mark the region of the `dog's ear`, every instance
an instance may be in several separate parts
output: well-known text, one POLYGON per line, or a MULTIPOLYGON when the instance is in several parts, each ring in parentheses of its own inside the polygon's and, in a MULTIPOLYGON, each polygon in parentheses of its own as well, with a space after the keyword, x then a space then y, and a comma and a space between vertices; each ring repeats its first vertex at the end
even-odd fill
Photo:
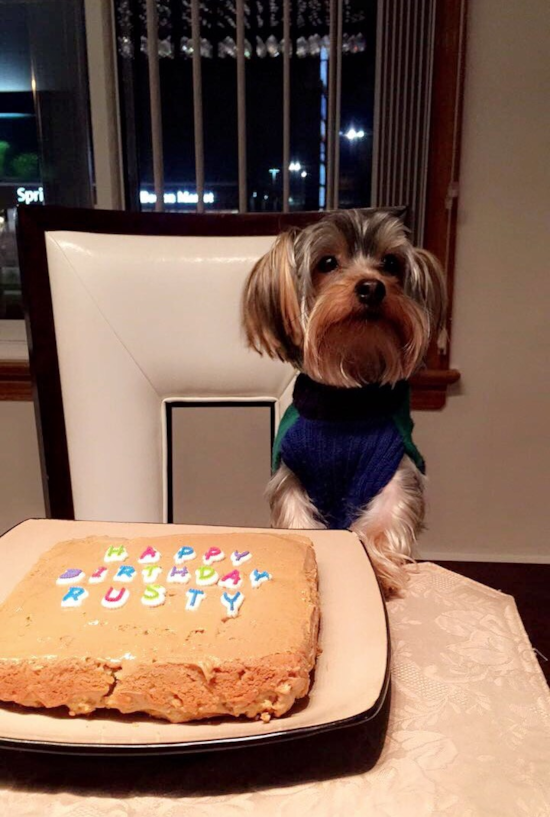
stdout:
POLYGON ((243 297, 243 322, 248 343, 251 347, 261 354, 265 352, 269 357, 297 363, 301 356, 303 333, 300 317, 300 307, 296 284, 296 272, 294 252, 294 244, 298 231, 292 230, 278 236, 271 249, 255 265, 246 282, 243 297))
POLYGON ((446 279, 442 268, 436 257, 424 249, 417 248, 413 249, 413 286, 416 291, 416 295, 426 308, 430 318, 430 336, 437 338, 441 331, 445 328, 447 297, 446 279))

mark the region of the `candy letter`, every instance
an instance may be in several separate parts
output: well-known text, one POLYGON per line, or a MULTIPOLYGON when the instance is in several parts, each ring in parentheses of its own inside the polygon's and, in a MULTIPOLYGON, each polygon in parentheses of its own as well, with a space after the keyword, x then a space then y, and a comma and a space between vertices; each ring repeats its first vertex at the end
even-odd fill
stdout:
POLYGON ((238 590, 234 595, 230 595, 225 591, 221 597, 221 602, 226 607, 228 616, 231 617, 236 617, 241 606, 244 600, 244 595, 238 590))
POLYGON ((205 595, 204 591, 193 588, 189 588, 186 592, 187 597, 186 610, 194 610, 198 609, 205 595))
POLYGON ((127 565, 123 565, 119 567, 119 568, 113 579, 114 581, 125 582, 130 582, 134 579, 136 571, 134 567, 127 565))
POLYGON ((212 547, 204 554, 203 560, 206 565, 210 565, 211 563, 223 560, 225 556, 224 552, 220 549, 216 547, 212 547))
POLYGON ((163 586, 156 584, 148 584, 141 598, 143 604, 150 607, 156 607, 165 603, 166 597, 166 590, 163 586))
POLYGON ((253 588, 257 588, 261 584, 264 582, 272 579, 272 576, 266 571, 260 572, 255 568, 250 574, 250 581, 253 588))
POLYGON ((167 581, 173 583, 188 583, 190 579, 190 574, 187 567, 178 568, 174 566, 169 572, 167 577, 167 581))
POLYGON ((245 562, 252 558, 252 554, 248 551, 240 552, 235 550, 231 555, 231 560, 234 566, 239 566, 240 564, 245 562))
POLYGON ((147 583, 154 582, 158 577, 162 571, 162 569, 160 566, 148 565, 142 569, 142 573, 143 581, 147 583))
POLYGON ((148 546, 145 550, 141 555, 138 560, 140 564, 146 564, 155 563, 159 561, 161 556, 160 552, 151 546, 148 546))
POLYGON ((194 559, 197 556, 193 548, 189 546, 182 546, 177 552, 174 557, 175 564, 179 564, 185 561, 194 559))
POLYGON ((130 594, 128 589, 122 586, 118 591, 111 587, 110 587, 101 602, 104 607, 113 609, 122 607, 128 599, 130 594))
POLYGON ((84 577, 84 573, 82 570, 74 568, 68 569, 56 579, 56 585, 62 585, 71 584, 75 583, 84 577))
POLYGON ((68 591, 63 598, 61 602, 61 607, 77 607, 81 605, 83 600, 89 595, 87 590, 85 588, 78 586, 73 586, 68 591))
POLYGON ((216 584, 219 578, 218 574, 215 569, 209 566, 202 566, 195 571, 197 584, 207 586, 216 584))
POLYGON ((105 554, 104 561, 107 562, 123 561, 128 558, 128 554, 123 544, 119 546, 110 546, 107 550, 105 554))
POLYGON ((103 581, 106 577, 107 573, 107 569, 104 565, 96 569, 91 575, 89 579, 89 583, 99 583, 103 581))
POLYGON ((235 588, 240 586, 242 582, 240 574, 238 570, 235 569, 225 575, 219 580, 218 584, 223 587, 235 588))

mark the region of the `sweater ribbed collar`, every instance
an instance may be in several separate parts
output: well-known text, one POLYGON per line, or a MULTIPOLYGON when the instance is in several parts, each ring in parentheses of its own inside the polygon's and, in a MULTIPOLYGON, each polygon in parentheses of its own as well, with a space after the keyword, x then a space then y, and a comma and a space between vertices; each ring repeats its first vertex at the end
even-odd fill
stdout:
POLYGON ((361 387, 350 388, 329 386, 315 381, 303 373, 297 377, 293 394, 293 402, 300 415, 306 419, 336 421, 359 421, 374 417, 388 416, 394 414, 408 398, 409 387, 407 381, 402 380, 392 385, 369 384, 361 387))

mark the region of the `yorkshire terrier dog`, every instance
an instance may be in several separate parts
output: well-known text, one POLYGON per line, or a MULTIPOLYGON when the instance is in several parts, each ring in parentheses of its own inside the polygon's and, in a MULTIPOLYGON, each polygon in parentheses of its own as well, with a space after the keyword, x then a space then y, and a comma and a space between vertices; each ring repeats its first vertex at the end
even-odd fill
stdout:
POLYGON ((400 220, 386 212, 336 211, 302 230, 293 229, 279 235, 270 251, 257 262, 246 283, 243 301, 243 318, 248 344, 257 351, 293 364, 298 371, 292 404, 282 418, 274 447, 274 473, 267 489, 274 527, 308 529, 329 527, 354 530, 365 543, 386 598, 403 590, 408 576, 401 566, 412 560, 412 549, 424 518, 424 462, 412 440, 408 379, 421 365, 431 337, 437 336, 444 324, 445 286, 441 267, 430 253, 413 247, 400 220))

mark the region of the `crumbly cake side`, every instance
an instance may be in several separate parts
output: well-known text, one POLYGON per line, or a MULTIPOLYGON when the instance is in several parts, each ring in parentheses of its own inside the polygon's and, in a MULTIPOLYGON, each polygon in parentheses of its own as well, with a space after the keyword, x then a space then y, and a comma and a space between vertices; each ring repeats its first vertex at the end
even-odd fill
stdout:
POLYGON ((60 543, 41 557, 0 608, 0 699, 31 707, 68 707, 72 715, 86 714, 98 708, 113 708, 125 713, 144 712, 176 723, 224 715, 268 718, 285 714, 297 699, 307 694, 316 657, 319 614, 316 561, 312 544, 305 536, 237 533, 182 535, 124 540, 97 536, 60 543), (108 552, 115 554, 115 560, 106 560, 108 552))

